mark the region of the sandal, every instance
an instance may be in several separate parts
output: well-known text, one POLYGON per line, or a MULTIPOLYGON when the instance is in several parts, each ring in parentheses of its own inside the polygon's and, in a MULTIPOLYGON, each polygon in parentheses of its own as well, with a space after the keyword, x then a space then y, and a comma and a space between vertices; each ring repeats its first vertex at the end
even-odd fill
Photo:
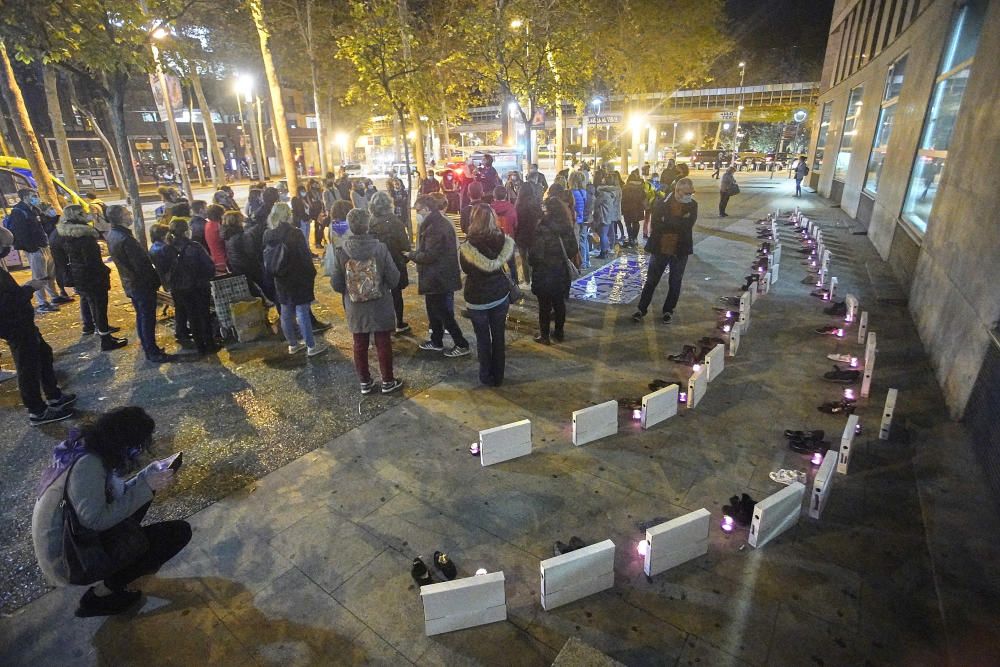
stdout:
POLYGON ((457 575, 457 569, 455 565, 446 554, 438 551, 434 552, 434 565, 448 581, 453 580, 457 575))
POLYGON ((411 571, 411 576, 420 587, 434 583, 428 570, 422 560, 418 557, 413 560, 411 571))

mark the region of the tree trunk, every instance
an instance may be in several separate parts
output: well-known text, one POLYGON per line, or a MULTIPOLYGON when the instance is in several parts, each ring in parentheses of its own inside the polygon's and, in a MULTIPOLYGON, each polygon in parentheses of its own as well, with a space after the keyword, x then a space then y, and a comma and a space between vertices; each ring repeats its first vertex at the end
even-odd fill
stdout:
POLYGON ((557 174, 563 169, 564 141, 564 119, 561 99, 555 102, 557 107, 556 124, 556 140, 555 142, 556 152, 554 168, 557 174))
POLYGON ((326 150, 327 142, 326 138, 325 125, 322 120, 322 114, 320 108, 320 96, 318 80, 318 74, 315 59, 310 53, 310 66, 312 79, 314 103, 314 107, 316 119, 316 130, 318 145, 318 154, 320 162, 320 174, 326 175, 327 167, 326 150))
POLYGON ((327 168, 329 172, 334 172, 334 166, 339 162, 336 158, 332 137, 334 115, 333 110, 333 93, 331 88, 325 96, 326 106, 324 110, 324 118, 326 138, 326 145, 324 149, 327 156, 327 168))
POLYGON ((76 105, 82 114, 86 117, 95 133, 101 142, 106 152, 116 187, 124 193, 125 191, 125 183, 120 166, 121 162, 117 155, 114 148, 101 128, 94 114, 89 110, 79 105, 76 105))
POLYGON ((225 160, 221 150, 218 145, 218 140, 211 114, 211 110, 206 100, 198 71, 195 66, 191 74, 191 81, 201 114, 207 145, 207 153, 212 173, 213 184, 216 189, 221 188, 225 183, 225 160))
POLYGON ((273 112, 272 127, 275 132, 276 140, 279 150, 280 161, 283 165, 289 191, 296 194, 298 185, 298 178, 290 142, 280 84, 275 68, 271 51, 269 45, 269 34, 264 15, 262 0, 250 0, 249 4, 252 16, 258 33, 262 57, 270 91, 271 107, 273 112))
POLYGON ((406 129, 404 111, 400 106, 397 110, 397 115, 400 125, 401 132, 404 138, 403 142, 407 180, 407 186, 408 204, 405 213, 405 224, 409 238, 412 242, 414 235, 412 224, 412 203, 414 200, 413 195, 412 170, 410 166, 410 160, 409 145, 405 135, 406 129))
POLYGON ((203 186, 205 184, 204 173, 201 160, 200 148, 193 118, 194 104, 193 98, 189 98, 189 121, 192 138, 194 161, 198 178, 199 185, 203 186))
POLYGON ((424 141, 423 130, 424 132, 423 124, 418 113, 411 110, 414 122, 414 151, 417 171, 423 178, 427 178, 427 174, 424 141))
POLYGON ((61 212, 61 208, 53 182, 31 122, 19 85, 15 78, 4 42, 0 41, 0 64, 2 68, 6 91, 16 127, 20 129, 21 141, 25 144, 26 152, 26 157, 37 185, 38 194, 42 200, 52 205, 57 211, 61 212))
POLYGON ((128 81, 124 75, 113 75, 114 79, 110 84, 111 98, 108 103, 110 113, 112 129, 120 158, 124 167, 123 174, 127 204, 133 213, 134 219, 133 227, 135 236, 143 246, 147 247, 147 241, 145 225, 139 191, 139 184, 126 133, 124 105, 125 91, 128 81))
POLYGON ((76 178, 69 145, 65 130, 61 105, 58 90, 58 83, 57 74, 52 66, 42 65, 43 80, 48 110, 53 133, 55 140, 64 184, 74 191, 78 191, 79 187, 76 178))

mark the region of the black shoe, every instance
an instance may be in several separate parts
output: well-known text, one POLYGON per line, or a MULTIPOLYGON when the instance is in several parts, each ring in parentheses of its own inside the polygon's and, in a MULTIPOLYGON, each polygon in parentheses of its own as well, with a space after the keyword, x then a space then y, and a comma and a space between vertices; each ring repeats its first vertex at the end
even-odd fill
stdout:
POLYGON ((634 322, 639 323, 641 322, 645 315, 646 314, 641 311, 636 311, 631 317, 634 322))
POLYGON ((395 327, 395 334, 399 335, 410 332, 411 328, 409 324, 404 322, 395 327))
POLYGON ((59 408, 48 406, 41 414, 33 414, 29 413, 29 425, 33 427, 64 420, 70 418, 74 414, 72 408, 68 407, 63 407, 59 408))
POLYGON ((841 401, 827 402, 817 407, 817 410, 823 413, 834 415, 848 415, 853 414, 856 408, 855 403, 843 400, 841 401))
POLYGON ((57 304, 63 304, 72 303, 75 299, 67 295, 60 295, 52 298, 52 303, 57 304))
POLYGON ((856 370, 845 370, 841 369, 837 366, 833 366, 833 370, 824 374, 823 379, 827 381, 844 384, 854 384, 861 378, 861 372, 856 370))
POLYGON ((423 561, 418 557, 413 560, 411 570, 411 576, 420 587, 434 583, 427 568, 423 561))
POLYGON ((75 616, 80 617, 107 616, 121 614, 129 609, 141 599, 141 591, 117 591, 105 596, 97 596, 92 586, 81 598, 75 616))
POLYGON ((826 314, 832 316, 845 316, 847 313, 847 306, 846 301, 843 301, 834 303, 823 311, 826 314))
POLYGON ((314 320, 312 324, 312 329, 314 333, 318 333, 323 332, 328 330, 332 327, 331 323, 322 322, 318 320, 314 320))
POLYGON ((88 335, 94 335, 97 331, 93 328, 83 328, 81 332, 81 335, 87 336, 88 335))
POLYGON ((664 312, 662 316, 662 323, 664 324, 668 324, 671 322, 672 318, 672 312, 664 312))
POLYGON ((72 393, 62 393, 60 397, 57 399, 47 401, 47 406, 55 408, 65 408, 75 403, 77 399, 77 395, 72 393))
POLYGON ((798 453, 807 454, 818 452, 826 452, 830 443, 809 439, 790 439, 788 444, 790 449, 798 453))
POLYGON ((381 394, 389 394, 397 391, 403 387, 404 383, 401 379, 394 379, 389 381, 383 381, 381 384, 381 394))
POLYGON ((551 345, 551 341, 548 336, 544 336, 540 334, 534 335, 534 342, 545 345, 551 345))
POLYGON ((791 439, 806 439, 819 441, 822 440, 825 434, 824 430, 812 430, 808 431, 796 430, 784 430, 784 437, 791 439))
POLYGON ((455 565, 446 554, 438 551, 434 552, 434 559, 433 561, 435 566, 447 580, 454 580, 457 575, 457 569, 455 565))
POLYGON ((101 351, 110 351, 122 348, 128 344, 127 338, 118 338, 109 333, 101 335, 101 351))
POLYGON ((552 335, 552 339, 559 343, 564 342, 565 339, 564 332, 560 330, 555 330, 552 335))
POLYGON ((156 364, 164 363, 173 362, 177 360, 178 356, 174 354, 168 354, 164 352, 160 352, 153 355, 148 356, 147 360, 153 363, 158 363, 156 364))

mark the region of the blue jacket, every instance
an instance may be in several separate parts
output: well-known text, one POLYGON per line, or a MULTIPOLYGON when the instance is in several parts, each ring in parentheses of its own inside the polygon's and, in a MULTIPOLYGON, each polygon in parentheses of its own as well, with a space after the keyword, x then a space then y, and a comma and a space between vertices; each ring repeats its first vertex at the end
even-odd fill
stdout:
POLYGON ((11 209, 8 219, 8 228, 14 236, 13 248, 27 252, 35 252, 44 247, 48 247, 48 239, 43 225, 42 214, 39 209, 25 202, 21 201, 11 209))
POLYGON ((575 220, 577 224, 581 224, 585 222, 585 213, 587 194, 586 190, 578 189, 571 190, 574 201, 574 208, 575 220))

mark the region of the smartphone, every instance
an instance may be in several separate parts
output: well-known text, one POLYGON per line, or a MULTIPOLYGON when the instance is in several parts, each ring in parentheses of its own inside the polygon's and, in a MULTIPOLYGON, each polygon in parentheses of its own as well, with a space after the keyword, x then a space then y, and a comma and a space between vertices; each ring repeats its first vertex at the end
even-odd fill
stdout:
POLYGON ((167 458, 156 462, 156 467, 160 470, 166 470, 168 469, 176 471, 181 467, 182 461, 182 452, 179 452, 167 458))
POLYGON ((178 452, 169 465, 168 468, 175 471, 181 467, 182 463, 183 456, 183 452, 178 452))

